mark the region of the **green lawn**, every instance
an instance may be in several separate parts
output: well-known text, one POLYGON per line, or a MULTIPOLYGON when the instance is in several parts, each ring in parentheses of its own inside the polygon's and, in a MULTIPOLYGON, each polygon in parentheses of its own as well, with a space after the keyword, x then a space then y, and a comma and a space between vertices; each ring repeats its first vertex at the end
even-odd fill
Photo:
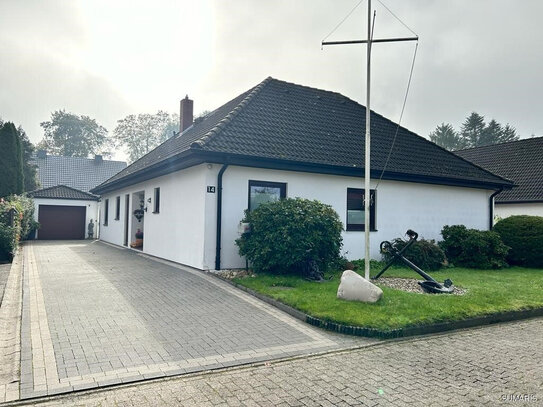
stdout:
MULTIPOLYGON (((458 268, 445 269, 431 274, 438 282, 450 277, 456 286, 465 288, 469 291, 464 296, 419 294, 405 292, 383 287, 383 298, 375 304, 370 304, 340 300, 336 298, 341 272, 334 273, 331 280, 321 283, 311 282, 295 277, 260 274, 255 277, 237 278, 234 282, 282 302, 317 318, 342 324, 385 330, 449 321, 453 321, 500 312, 543 307, 543 270, 514 267, 501 270, 478 270, 458 268)), ((384 277, 398 277, 421 278, 411 269, 393 268, 384 273, 384 277)), ((372 275, 376 274, 379 270, 372 270, 372 275)))

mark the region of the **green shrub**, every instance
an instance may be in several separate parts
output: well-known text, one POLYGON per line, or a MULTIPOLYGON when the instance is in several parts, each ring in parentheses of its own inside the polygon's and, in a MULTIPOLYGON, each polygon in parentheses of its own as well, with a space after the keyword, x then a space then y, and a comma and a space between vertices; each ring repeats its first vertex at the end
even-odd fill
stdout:
POLYGON ((11 261, 16 250, 17 244, 17 231, 15 227, 8 226, 0 222, 0 261, 11 261))
POLYGON ((32 238, 35 230, 40 226, 34 219, 34 204, 32 199, 25 196, 19 196, 13 195, 6 199, 0 199, 0 261, 11 260, 16 250, 18 242, 23 239, 32 238))
POLYGON ((494 227, 494 231, 498 233, 505 244, 511 248, 507 257, 508 263, 530 267, 543 267, 543 217, 522 215, 520 216, 512 216, 499 221, 494 227))
POLYGON ((263 204, 251 212, 246 211, 242 222, 248 222, 251 228, 249 233, 245 234, 235 242, 239 248, 239 253, 250 261, 255 272, 265 271, 275 273, 302 273, 308 264, 315 264, 322 270, 328 269, 333 263, 338 261, 342 242, 342 224, 338 215, 331 206, 305 199, 296 198, 263 204))
POLYGON ((462 225, 454 225, 452 226, 444 226, 442 232, 443 240, 439 244, 443 250, 449 262, 457 266, 482 269, 494 269, 508 266, 505 259, 509 249, 502 241, 499 234, 493 231, 481 231, 474 229, 469 229, 462 225))
MULTIPOLYGON (((365 260, 363 259, 359 259, 357 260, 353 260, 352 263, 354 267, 353 270, 364 273, 365 267, 365 260)), ((375 260, 371 259, 373 260, 370 260, 370 270, 373 271, 379 271, 383 268, 385 264, 381 261, 375 260)))
MULTIPOLYGON (((413 243, 407 251, 402 255, 422 269, 432 271, 440 269, 446 262, 446 258, 442 249, 436 244, 434 240, 430 240, 420 239, 413 243)), ((400 251, 407 245, 408 241, 400 238, 396 238, 391 242, 393 247, 396 251, 400 251)), ((387 263, 395 257, 391 253, 385 252, 383 255, 383 260, 387 263)), ((404 265, 400 260, 397 260, 393 263, 397 265, 404 265)))

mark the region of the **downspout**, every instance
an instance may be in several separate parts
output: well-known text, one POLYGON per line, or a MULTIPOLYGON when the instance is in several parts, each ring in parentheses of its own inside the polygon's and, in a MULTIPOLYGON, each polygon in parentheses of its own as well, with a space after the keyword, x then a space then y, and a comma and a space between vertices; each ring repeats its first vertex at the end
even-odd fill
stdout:
POLYGON ((490 196, 489 201, 489 230, 493 230, 494 216, 494 197, 503 191, 503 188, 500 188, 500 189, 496 191, 490 196))
POLYGON ((220 271, 221 267, 221 237, 222 215, 222 185, 223 175, 227 168, 229 164, 224 164, 220 170, 218 174, 217 181, 217 204, 216 242, 216 250, 215 269, 220 271))

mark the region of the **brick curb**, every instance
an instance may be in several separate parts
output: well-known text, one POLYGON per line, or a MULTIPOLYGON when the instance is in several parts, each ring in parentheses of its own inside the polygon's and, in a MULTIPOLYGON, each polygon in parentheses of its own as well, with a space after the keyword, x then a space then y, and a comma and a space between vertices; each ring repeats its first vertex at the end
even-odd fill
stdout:
POLYGON ((22 289, 23 253, 22 247, 19 247, 13 259, 5 289, 0 311, 0 402, 15 400, 19 398, 20 372, 21 337, 22 289))
POLYGON ((345 325, 316 318, 285 304, 232 281, 212 272, 207 273, 211 275, 239 289, 240 289, 304 322, 316 327, 343 334, 384 339, 390 339, 430 334, 493 324, 498 323, 525 319, 543 316, 543 307, 538 308, 497 313, 456 321, 438 323, 434 324, 413 326, 391 330, 382 330, 371 328, 345 325))

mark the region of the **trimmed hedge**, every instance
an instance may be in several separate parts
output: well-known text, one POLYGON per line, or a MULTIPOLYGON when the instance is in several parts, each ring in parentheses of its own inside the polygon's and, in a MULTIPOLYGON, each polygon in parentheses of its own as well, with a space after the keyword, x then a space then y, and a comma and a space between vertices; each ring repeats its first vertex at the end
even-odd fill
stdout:
POLYGON ((262 204, 252 212, 246 211, 242 222, 249 223, 251 228, 249 233, 243 235, 235 241, 239 248, 239 253, 250 261, 255 272, 261 272, 303 274, 309 265, 316 265, 322 270, 326 270, 339 260, 340 250, 342 246, 342 223, 338 215, 332 207, 317 201, 298 198, 292 199, 288 198, 273 202, 262 204))
MULTIPOLYGON (((432 271, 438 270, 445 265, 447 260, 443 251, 433 240, 420 239, 413 243, 403 256, 422 269, 432 271)), ((391 241, 393 248, 397 251, 401 251, 407 244, 409 242, 401 238, 397 238, 391 241)), ((385 252, 383 255, 383 260, 387 263, 395 257, 391 253, 385 252)), ((399 260, 397 260, 393 263, 400 266, 405 264, 399 260)))
POLYGON ((494 231, 482 231, 474 229, 469 229, 462 225, 454 225, 452 226, 444 226, 441 233, 444 239, 439 244, 445 253, 449 262, 455 265, 469 268, 486 269, 493 269, 507 267, 506 256, 510 248, 503 243, 498 233, 494 231))
POLYGON ((543 267, 543 217, 523 215, 512 216, 499 221, 494 227, 494 231, 498 233, 505 244, 511 247, 507 259, 510 264, 531 267, 543 267))

